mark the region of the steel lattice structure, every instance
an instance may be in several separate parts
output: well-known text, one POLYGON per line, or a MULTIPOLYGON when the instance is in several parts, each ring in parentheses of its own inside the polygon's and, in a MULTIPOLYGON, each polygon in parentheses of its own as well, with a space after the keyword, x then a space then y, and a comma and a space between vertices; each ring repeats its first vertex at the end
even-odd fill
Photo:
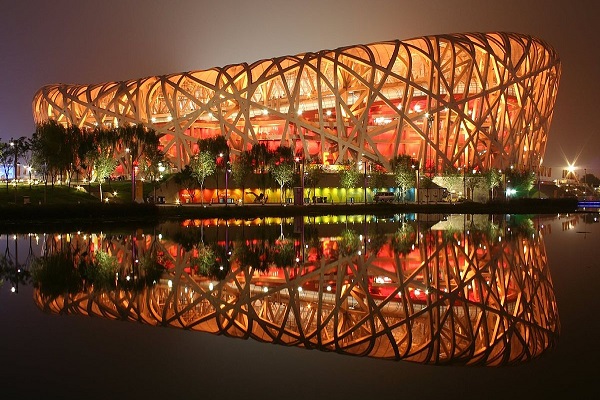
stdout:
POLYGON ((340 239, 322 238, 317 245, 325 253, 321 258, 288 268, 273 267, 267 272, 259 272, 234 261, 227 276, 221 281, 187 273, 193 253, 172 242, 147 235, 105 238, 73 235, 54 250, 66 246, 87 249, 102 248, 113 253, 124 265, 134 265, 134 259, 153 249, 162 254, 170 269, 156 285, 137 292, 120 289, 107 292, 92 289, 65 296, 49 297, 36 290, 35 302, 41 309, 55 313, 92 315, 211 333, 352 355, 430 364, 458 364, 496 366, 530 361, 557 344, 560 329, 559 318, 542 237, 538 233, 499 230, 484 231, 432 230, 406 236, 413 245, 400 253, 395 241, 400 231, 386 235, 379 249, 342 256, 340 239), (326 247, 338 250, 327 255, 326 247))
POLYGON ((510 165, 530 169, 540 165, 545 151, 561 70, 559 57, 553 48, 541 40, 523 34, 497 32, 439 35, 353 46, 226 66, 207 70, 90 85, 55 84, 42 87, 34 96, 33 112, 36 123, 51 119, 85 128, 142 123, 163 134, 162 145, 176 165, 181 168, 197 150, 197 139, 225 135, 234 156, 256 143, 263 142, 273 148, 279 145, 290 146, 309 160, 332 164, 350 160, 371 160, 389 168, 389 161, 397 155, 407 154, 419 160, 428 170, 442 172, 447 167, 505 168, 510 165))

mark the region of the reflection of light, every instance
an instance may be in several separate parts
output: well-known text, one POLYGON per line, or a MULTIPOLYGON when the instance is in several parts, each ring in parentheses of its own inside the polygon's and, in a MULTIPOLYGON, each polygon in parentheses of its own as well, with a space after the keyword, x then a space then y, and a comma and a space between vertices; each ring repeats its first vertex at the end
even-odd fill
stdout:
POLYGON ((214 287, 213 283, 211 283, 213 282, 209 283, 209 290, 212 291, 214 287))
POLYGON ((169 279, 167 283, 169 288, 172 288, 173 283, 172 283, 171 279, 170 281, 169 279))
POLYGON ((332 289, 330 285, 329 284, 326 288, 327 291, 331 291, 332 289))
POLYGON ((263 292, 266 292, 264 293, 268 292, 268 287, 265 286, 263 289, 263 292))

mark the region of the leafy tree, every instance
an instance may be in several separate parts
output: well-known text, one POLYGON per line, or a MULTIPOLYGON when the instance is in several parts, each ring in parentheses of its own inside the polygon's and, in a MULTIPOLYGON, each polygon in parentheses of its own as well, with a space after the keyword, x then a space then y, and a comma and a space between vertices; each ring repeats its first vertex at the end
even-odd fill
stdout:
POLYGON ((514 197, 524 197, 528 195, 530 191, 533 187, 536 177, 534 171, 512 169, 507 171, 506 175, 507 183, 507 189, 510 188, 515 190, 514 197))
POLYGON ((68 146, 67 132, 65 127, 54 120, 50 120, 36 125, 36 129, 31 140, 31 149, 33 153, 32 157, 33 163, 38 171, 43 171, 46 185, 49 177, 53 187, 57 176, 68 167, 72 159, 72 149, 68 146))
POLYGON ((460 169, 452 165, 453 166, 446 166, 443 172, 443 176, 447 181, 449 186, 451 187, 455 187, 459 185, 460 183, 462 187, 462 173, 460 169))
MULTIPOLYGON (((469 191, 471 195, 471 199, 473 199, 473 194, 475 189, 483 184, 482 175, 477 170, 468 168, 465 172, 464 176, 465 182, 465 186, 469 191)), ((467 197, 466 195, 465 193, 465 197, 467 197)))
POLYGON ((0 162, 2 166, 4 174, 6 178, 6 190, 8 193, 9 185, 9 181, 8 177, 10 172, 13 167, 13 160, 14 154, 10 148, 9 144, 0 141, 0 162))
POLYGON ((147 128, 142 124, 137 124, 135 125, 127 125, 118 128, 116 137, 121 143, 122 147, 129 150, 129 154, 131 158, 130 165, 131 170, 133 171, 135 165, 145 156, 152 154, 156 155, 160 144, 160 137, 155 130, 147 128))
POLYGON ((485 180, 486 185, 491 192, 491 198, 494 198, 494 189, 500 186, 500 185, 502 181, 502 176, 499 170, 493 168, 489 170, 484 174, 485 180))
POLYGON ((582 179, 583 183, 593 187, 597 187, 600 186, 600 178, 596 177, 595 175, 590 173, 586 173, 583 177, 582 179))
MULTIPOLYGON (((189 168, 191 172, 191 176, 195 178, 200 185, 200 189, 202 193, 205 179, 214 173, 216 169, 216 162, 214 156, 208 151, 205 150, 193 156, 190 161, 189 168)), ((203 205, 204 196, 201 194, 201 201, 203 205)))
MULTIPOLYGON (((304 184, 305 186, 312 187, 314 195, 316 192, 316 187, 324 175, 323 169, 321 163, 312 163, 307 165, 305 169, 304 184)), ((310 198, 310 192, 308 196, 310 198)))
MULTIPOLYGON (((360 174, 354 162, 350 162, 345 164, 340 174, 340 185, 347 190, 356 187, 359 179, 360 174)), ((346 193, 346 205, 348 197, 346 193)))
MULTIPOLYGON (((246 184, 249 178, 252 174, 252 161, 249 152, 243 151, 240 156, 236 158, 232 164, 232 176, 233 180, 237 185, 241 187, 243 193, 245 192, 246 184)), ((243 201, 244 196, 242 196, 242 205, 243 201)))
POLYGON ((292 181, 294 176, 295 166, 293 158, 293 153, 291 147, 279 146, 274 153, 271 159, 270 168, 270 172, 274 180, 280 184, 280 199, 283 203, 284 192, 283 194, 283 187, 292 181))
POLYGON ((65 128, 65 146, 63 154, 64 159, 63 161, 69 187, 70 187, 72 178, 73 170, 78 168, 80 163, 78 156, 78 151, 79 143, 82 139, 82 131, 77 125, 70 125, 65 128))
POLYGON ((110 148, 100 149, 100 152, 94 161, 93 168, 99 183, 100 201, 103 201, 103 197, 102 184, 105 178, 111 174, 115 169, 118 164, 118 162, 115 158, 110 148))
POLYGON ((215 168, 214 172, 217 191, 219 187, 218 183, 219 181, 219 175, 230 167, 229 155, 230 151, 226 138, 220 135, 210 138, 202 139, 197 142, 200 153, 207 152, 215 159, 215 168))
POLYGON ((174 179, 175 183, 181 186, 185 187, 186 190, 191 198, 192 203, 195 195, 193 190, 198 182, 192 172, 190 165, 185 165, 184 169, 175 174, 174 179))
POLYGON ((392 159, 390 163, 396 186, 400 189, 403 200, 407 190, 416 186, 416 171, 419 167, 418 162, 408 155, 400 155, 392 159))
POLYGON ((140 164, 140 171, 151 184, 154 191, 154 197, 156 197, 156 188, 158 184, 163 177, 163 172, 169 167, 170 163, 163 151, 157 147, 148 147, 145 153, 142 157, 142 161, 140 164))
POLYGON ((386 175, 385 170, 380 164, 374 164, 371 166, 371 170, 368 176, 368 187, 372 189, 377 189, 383 187, 385 183, 385 179, 386 175))
POLYGON ((266 184, 267 176, 266 172, 269 165, 270 161, 273 156, 273 152, 269 151, 266 145, 262 143, 257 143, 252 146, 249 153, 252 163, 254 170, 259 173, 259 178, 263 193, 266 189, 266 184))

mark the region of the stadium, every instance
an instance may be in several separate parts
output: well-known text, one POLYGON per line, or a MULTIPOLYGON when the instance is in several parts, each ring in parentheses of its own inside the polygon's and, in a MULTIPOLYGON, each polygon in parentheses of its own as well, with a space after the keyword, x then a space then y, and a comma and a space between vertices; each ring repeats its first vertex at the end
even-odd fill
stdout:
POLYGON ((197 71, 91 85, 59 84, 43 86, 33 97, 34 120, 38 123, 51 119, 83 128, 110 127, 142 123, 162 134, 161 145, 176 167, 182 168, 197 150, 197 140, 222 135, 226 137, 233 157, 257 143, 265 143, 270 149, 282 145, 291 147, 307 161, 333 165, 349 160, 373 162, 387 168, 392 157, 404 154, 412 156, 427 170, 441 173, 448 167, 505 168, 511 165, 525 169, 537 168, 543 159, 561 72, 560 60, 554 49, 541 40, 523 34, 498 32, 438 35, 352 46, 197 71))

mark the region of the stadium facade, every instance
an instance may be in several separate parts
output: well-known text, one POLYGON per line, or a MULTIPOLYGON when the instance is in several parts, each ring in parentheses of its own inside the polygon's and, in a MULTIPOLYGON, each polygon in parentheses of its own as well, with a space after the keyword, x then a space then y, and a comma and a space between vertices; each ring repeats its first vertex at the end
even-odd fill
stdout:
POLYGON ((448 167, 468 167, 483 170, 512 166, 525 169, 536 169, 543 162, 561 71, 560 59, 554 49, 542 40, 524 34, 495 32, 438 35, 352 46, 197 71, 100 84, 55 84, 42 87, 34 96, 33 113, 36 124, 50 119, 84 128, 111 127, 142 123, 162 134, 163 149, 177 167, 182 168, 197 150, 197 140, 222 135, 228 140, 233 158, 256 143, 264 143, 272 149, 280 145, 290 146, 307 161, 333 165, 349 160, 379 163, 388 169, 392 157, 405 154, 414 157, 426 171, 441 173, 448 167))

